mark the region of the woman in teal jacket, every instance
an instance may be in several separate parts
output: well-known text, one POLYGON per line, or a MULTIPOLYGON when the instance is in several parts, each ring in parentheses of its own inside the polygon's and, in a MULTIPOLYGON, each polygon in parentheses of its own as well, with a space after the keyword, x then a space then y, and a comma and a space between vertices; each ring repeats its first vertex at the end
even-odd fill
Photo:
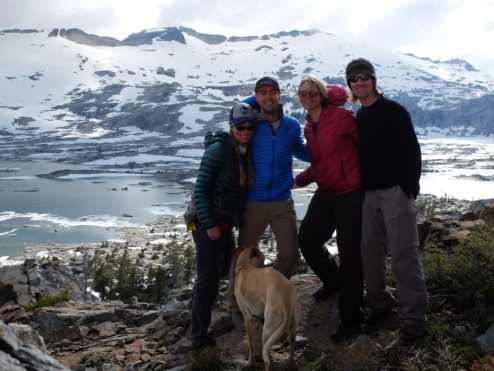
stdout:
POLYGON ((235 245, 233 230, 233 217, 244 208, 247 189, 252 183, 254 176, 250 161, 250 150, 248 146, 254 127, 254 119, 252 108, 247 103, 238 103, 232 109, 230 115, 230 133, 222 131, 214 133, 208 132, 205 137, 205 150, 199 169, 193 195, 193 201, 196 209, 197 219, 196 225, 197 229, 192 231, 193 238, 196 245, 196 254, 197 274, 192 303, 192 350, 199 350, 206 346, 214 346, 214 342, 208 329, 210 324, 212 307, 218 292, 220 278, 227 275, 229 271, 229 266, 235 245))

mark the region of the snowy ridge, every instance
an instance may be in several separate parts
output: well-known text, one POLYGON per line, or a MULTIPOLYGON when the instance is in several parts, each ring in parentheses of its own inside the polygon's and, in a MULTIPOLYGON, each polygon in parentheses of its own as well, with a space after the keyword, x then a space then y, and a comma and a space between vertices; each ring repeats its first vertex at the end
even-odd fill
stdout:
MULTIPOLYGON (((194 30, 173 28, 152 31, 152 43, 129 46, 120 42, 119 46, 95 46, 77 43, 50 31, 28 32, 0 32, 0 80, 0 139, 45 141, 84 138, 93 139, 115 137, 131 139, 144 138, 149 132, 167 138, 170 146, 185 142, 201 145, 201 137, 206 130, 224 127, 232 103, 252 94, 255 81, 262 76, 271 74, 280 80, 286 111, 301 120, 303 111, 294 95, 300 79, 310 73, 329 82, 344 83, 344 69, 350 60, 361 56, 370 59, 376 66, 379 86, 390 96, 401 102, 410 110, 416 126, 425 134, 438 130, 463 135, 493 135, 489 117, 493 115, 494 79, 461 60, 436 61, 398 53, 371 45, 349 43, 334 34, 295 31, 266 36, 222 39, 219 35, 194 34, 194 30)), ((143 31, 138 34, 144 38, 148 32, 143 31)), ((86 35, 88 40, 98 36, 86 35)))

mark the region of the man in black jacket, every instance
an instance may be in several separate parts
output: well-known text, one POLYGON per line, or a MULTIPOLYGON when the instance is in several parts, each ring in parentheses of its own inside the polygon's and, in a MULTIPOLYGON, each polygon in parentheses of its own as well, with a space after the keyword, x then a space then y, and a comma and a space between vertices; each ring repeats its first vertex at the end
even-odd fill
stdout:
POLYGON ((366 59, 360 58, 350 62, 346 69, 347 83, 351 91, 353 104, 358 100, 362 106, 357 113, 357 122, 360 140, 361 180, 365 195, 363 207, 362 235, 361 250, 366 289, 367 304, 370 312, 363 329, 369 333, 376 331, 382 326, 391 311, 394 300, 390 294, 385 291, 386 261, 388 251, 391 257, 391 266, 398 289, 399 314, 403 322, 399 335, 406 340, 414 339, 424 335, 428 302, 422 267, 419 256, 415 201, 419 191, 419 183, 421 172, 421 150, 409 114, 403 106, 383 96, 376 86, 376 76, 374 66, 366 59))

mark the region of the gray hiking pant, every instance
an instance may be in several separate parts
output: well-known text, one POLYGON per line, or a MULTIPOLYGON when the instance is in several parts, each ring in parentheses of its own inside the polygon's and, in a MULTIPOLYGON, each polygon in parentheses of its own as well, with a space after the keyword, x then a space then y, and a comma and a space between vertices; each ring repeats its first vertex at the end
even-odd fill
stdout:
POLYGON ((385 292, 386 264, 387 253, 391 258, 391 266, 397 286, 399 311, 400 316, 405 324, 425 326, 428 305, 426 288, 418 250, 419 245, 416 221, 416 213, 415 200, 412 195, 409 199, 398 185, 386 189, 370 190, 366 191, 363 205, 361 254, 367 295, 367 304, 371 310, 382 311, 391 305, 390 295, 385 292))

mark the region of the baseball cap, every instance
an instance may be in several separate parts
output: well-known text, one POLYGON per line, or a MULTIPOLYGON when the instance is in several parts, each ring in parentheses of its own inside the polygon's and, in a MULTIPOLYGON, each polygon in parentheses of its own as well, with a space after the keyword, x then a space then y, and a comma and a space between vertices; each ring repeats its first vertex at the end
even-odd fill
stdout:
POLYGON ((255 119, 252 107, 247 103, 242 102, 235 104, 232 108, 230 112, 230 118, 229 122, 230 126, 234 126, 244 122, 250 122, 254 123, 255 119))
POLYGON ((255 87, 255 93, 257 93, 259 89, 265 86, 270 86, 276 88, 279 92, 280 90, 279 85, 277 80, 271 77, 267 76, 265 76, 257 81, 255 87))

